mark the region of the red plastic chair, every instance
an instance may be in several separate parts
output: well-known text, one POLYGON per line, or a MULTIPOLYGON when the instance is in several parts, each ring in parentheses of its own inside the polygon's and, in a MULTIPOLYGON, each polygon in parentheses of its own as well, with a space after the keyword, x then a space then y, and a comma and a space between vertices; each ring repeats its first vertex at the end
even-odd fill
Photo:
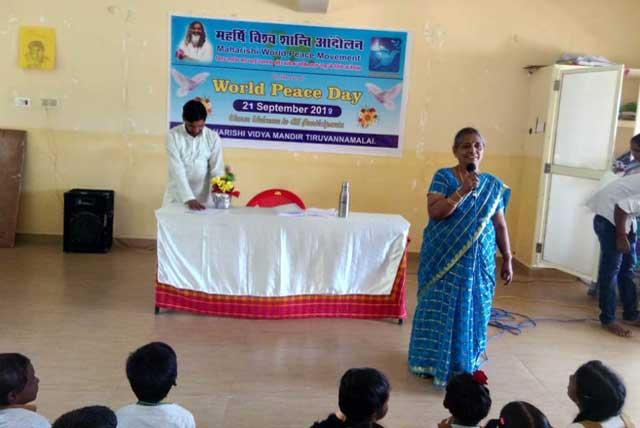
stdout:
POLYGON ((256 194, 247 204, 248 207, 274 207, 293 203, 297 205, 302 209, 307 209, 302 199, 292 192, 284 189, 269 189, 256 194))

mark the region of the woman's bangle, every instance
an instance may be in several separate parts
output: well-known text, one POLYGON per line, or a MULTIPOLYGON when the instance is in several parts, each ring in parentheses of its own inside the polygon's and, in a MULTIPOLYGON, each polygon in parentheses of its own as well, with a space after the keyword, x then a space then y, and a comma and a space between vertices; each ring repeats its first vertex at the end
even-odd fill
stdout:
POLYGON ((459 202, 464 198, 456 191, 453 195, 448 198, 450 199, 457 204, 461 203, 459 202))
POLYGON ((445 199, 451 206, 456 207, 457 207, 457 206, 459 202, 460 201, 456 202, 454 201, 450 198, 445 198, 445 199))

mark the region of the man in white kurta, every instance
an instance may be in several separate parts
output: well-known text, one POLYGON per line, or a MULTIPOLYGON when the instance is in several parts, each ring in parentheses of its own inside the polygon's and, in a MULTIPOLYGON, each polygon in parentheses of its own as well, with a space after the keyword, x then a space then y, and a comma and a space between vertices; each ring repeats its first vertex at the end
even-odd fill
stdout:
POLYGON ((189 26, 184 40, 180 45, 176 54, 179 59, 184 59, 202 62, 213 62, 213 47, 206 37, 206 31, 203 24, 198 21, 194 21, 189 26))
POLYGON ((166 144, 169 162, 168 182, 163 205, 178 203, 184 204, 194 210, 201 210, 211 203, 210 188, 210 181, 212 177, 224 175, 224 166, 221 140, 217 133, 205 127, 207 113, 203 103, 191 99, 183 107, 183 124, 175 127, 169 131, 166 144))

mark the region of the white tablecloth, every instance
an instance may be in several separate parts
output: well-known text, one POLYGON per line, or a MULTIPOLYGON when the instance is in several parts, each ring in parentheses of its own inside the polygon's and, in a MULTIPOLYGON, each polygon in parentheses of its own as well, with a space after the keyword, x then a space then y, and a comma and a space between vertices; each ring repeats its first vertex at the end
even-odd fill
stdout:
POLYGON ((233 208, 229 210, 207 210, 203 212, 190 212, 182 205, 165 206, 156 211, 158 226, 158 281, 177 288, 214 294, 270 297, 319 294, 328 295, 362 294, 379 295, 389 294, 405 249, 410 224, 400 215, 353 213, 346 219, 333 217, 291 217, 279 216, 270 208, 233 208))

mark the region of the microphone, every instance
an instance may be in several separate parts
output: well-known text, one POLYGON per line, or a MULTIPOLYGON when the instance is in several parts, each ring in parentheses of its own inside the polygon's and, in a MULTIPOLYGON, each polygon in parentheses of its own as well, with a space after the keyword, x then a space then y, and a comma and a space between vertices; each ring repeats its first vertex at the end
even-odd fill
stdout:
MULTIPOLYGON (((468 163, 466 167, 467 172, 477 175, 475 171, 476 171, 476 167, 475 163, 468 163)), ((472 191, 472 195, 473 197, 477 197, 477 188, 473 188, 472 191)))
MULTIPOLYGON (((472 192, 472 201, 471 199, 473 210, 473 215, 474 231, 477 227, 477 220, 478 222, 477 215, 477 189, 473 187, 472 192)), ((476 273, 476 261, 477 251, 476 242, 474 239, 472 243, 473 255, 473 265, 472 269, 474 278, 476 273)), ((470 163, 466 165, 466 169, 468 173, 473 174, 477 176, 475 163, 470 163)))

